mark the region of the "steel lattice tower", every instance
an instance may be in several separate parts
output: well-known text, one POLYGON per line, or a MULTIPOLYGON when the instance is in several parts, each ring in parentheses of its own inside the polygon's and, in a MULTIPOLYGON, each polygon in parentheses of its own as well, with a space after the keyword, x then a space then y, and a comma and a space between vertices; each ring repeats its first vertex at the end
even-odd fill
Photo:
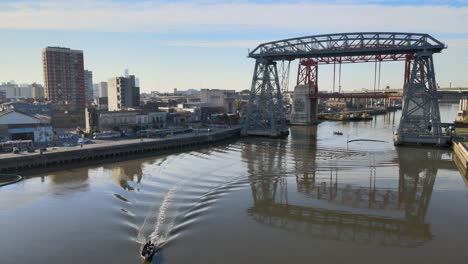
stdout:
POLYGON ((256 60, 250 98, 243 130, 243 135, 282 136, 288 134, 283 111, 281 91, 275 61, 292 61, 300 58, 302 65, 299 66, 298 81, 298 85, 295 90, 293 109, 291 116, 291 123, 306 124, 313 123, 316 102, 318 97, 317 74, 317 68, 318 64, 366 63, 371 62, 380 63, 386 61, 394 61, 405 60, 405 77, 404 106, 403 115, 398 132, 395 136, 395 144, 418 144, 445 145, 450 139, 442 134, 439 113, 435 77, 432 57, 434 53, 439 53, 447 47, 438 40, 427 34, 417 33, 387 32, 355 32, 318 35, 286 39, 263 43, 258 46, 247 56, 256 60), (307 107, 304 102, 310 102, 314 107, 307 107))
POLYGON ((402 115, 395 144, 414 143, 444 145, 443 135, 441 127, 439 107, 432 52, 420 52, 415 55, 408 83, 404 87, 402 115))
POLYGON ((284 112, 283 109, 283 102, 276 64, 276 62, 260 58, 256 60, 252 82, 249 101, 247 108, 247 113, 242 134, 247 135, 253 135, 277 137, 287 136, 289 133, 286 125, 284 112))

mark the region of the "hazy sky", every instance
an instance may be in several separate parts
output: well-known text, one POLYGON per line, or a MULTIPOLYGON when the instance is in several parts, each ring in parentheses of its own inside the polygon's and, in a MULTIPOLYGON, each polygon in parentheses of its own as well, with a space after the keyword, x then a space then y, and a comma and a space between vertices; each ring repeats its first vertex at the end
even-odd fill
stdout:
MULTIPOLYGON (((415 0, 387 1, 382 0, 368 1, 345 0, 339 1, 201 1, 137 1, 115 0, 98 1, 84 0, 40 0, 18 1, 0 0, 0 82, 13 80, 17 82, 43 82, 41 51, 45 46, 63 46, 84 51, 85 68, 93 71, 95 83, 123 73, 126 67, 139 78, 142 91, 196 88, 250 89, 254 61, 246 57, 248 49, 252 50, 261 42, 294 37, 327 33, 373 31, 416 32, 429 33, 448 45, 448 49, 435 55, 436 79, 440 86, 447 87, 451 81, 453 87, 463 86, 468 87, 468 0, 452 1, 415 0)), ((343 64, 342 82, 343 90, 373 88, 374 64, 343 64)), ((403 80, 403 62, 382 63, 381 87, 401 88, 403 80)), ((319 90, 330 90, 333 78, 332 66, 319 66, 319 90)), ((295 80, 297 64, 291 66, 291 80, 295 80)))

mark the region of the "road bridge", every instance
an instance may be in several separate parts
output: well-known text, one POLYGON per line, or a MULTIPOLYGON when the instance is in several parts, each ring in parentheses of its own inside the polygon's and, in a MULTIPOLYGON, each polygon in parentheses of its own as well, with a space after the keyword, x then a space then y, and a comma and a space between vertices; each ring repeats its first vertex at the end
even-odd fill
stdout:
POLYGON ((256 60, 252 82, 250 96, 243 131, 243 135, 254 135, 280 137, 288 135, 283 108, 282 92, 277 67, 277 62, 299 60, 297 80, 293 101, 291 124, 312 124, 317 121, 318 89, 318 66, 322 64, 330 64, 339 65, 341 72, 341 63, 360 63, 394 61, 405 61, 404 86, 403 99, 404 103, 403 112, 398 132, 395 138, 395 144, 425 144, 442 145, 446 144, 440 125, 440 116, 437 98, 437 90, 432 55, 440 52, 446 48, 444 44, 428 34, 416 33, 372 32, 359 32, 318 35, 280 40, 261 44, 249 53, 249 57, 256 60))

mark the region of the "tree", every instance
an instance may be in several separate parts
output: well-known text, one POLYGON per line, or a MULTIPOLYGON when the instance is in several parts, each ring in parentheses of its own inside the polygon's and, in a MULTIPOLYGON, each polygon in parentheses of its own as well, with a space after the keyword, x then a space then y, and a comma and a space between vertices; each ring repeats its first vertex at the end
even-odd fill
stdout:
POLYGON ((242 100, 238 99, 236 100, 235 100, 234 104, 237 111, 241 111, 242 107, 242 100))

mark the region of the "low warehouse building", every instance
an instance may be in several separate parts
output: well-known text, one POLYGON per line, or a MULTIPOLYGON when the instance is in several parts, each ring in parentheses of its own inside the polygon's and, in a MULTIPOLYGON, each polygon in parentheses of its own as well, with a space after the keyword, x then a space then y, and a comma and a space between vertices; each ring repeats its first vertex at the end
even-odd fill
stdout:
POLYGON ((4 138, 8 138, 12 140, 32 140, 35 142, 51 142, 54 134, 52 126, 50 124, 50 120, 44 117, 36 116, 29 115, 24 113, 12 110, 0 112, 0 133, 4 138))

